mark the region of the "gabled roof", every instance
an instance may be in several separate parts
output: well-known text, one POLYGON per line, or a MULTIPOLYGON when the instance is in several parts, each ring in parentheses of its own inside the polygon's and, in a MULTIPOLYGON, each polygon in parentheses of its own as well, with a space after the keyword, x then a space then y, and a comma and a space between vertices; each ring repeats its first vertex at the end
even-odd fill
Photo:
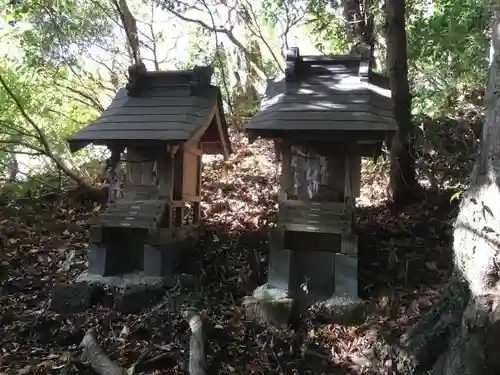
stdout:
POLYGON ((369 138, 371 134, 393 132, 398 129, 393 117, 391 96, 388 79, 380 75, 369 71, 369 61, 357 56, 300 56, 297 47, 287 56, 287 65, 285 77, 269 83, 260 110, 248 123, 246 128, 252 137, 260 136, 274 138, 283 138, 292 133, 301 134, 306 132, 329 133, 344 133, 348 132, 364 134, 364 138, 369 138))
POLYGON ((210 140, 212 152, 226 155, 231 152, 225 117, 222 108, 222 101, 220 89, 210 84, 213 70, 209 67, 196 67, 192 70, 155 72, 129 70, 130 81, 126 88, 119 89, 110 106, 103 112, 99 118, 70 137, 68 141, 73 152, 91 143, 102 145, 109 145, 117 142, 124 145, 136 143, 161 142, 185 142, 199 138, 203 144, 203 135, 209 127, 215 127, 219 130, 211 133, 219 136, 210 140))

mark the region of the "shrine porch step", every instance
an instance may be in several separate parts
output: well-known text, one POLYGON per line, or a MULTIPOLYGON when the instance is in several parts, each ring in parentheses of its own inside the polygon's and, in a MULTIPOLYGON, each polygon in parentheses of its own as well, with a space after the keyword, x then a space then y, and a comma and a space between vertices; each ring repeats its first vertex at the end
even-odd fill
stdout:
POLYGON ((150 231, 158 228, 163 217, 167 209, 169 202, 165 200, 142 200, 140 201, 120 201, 109 204, 105 211, 99 215, 96 223, 97 227, 142 228, 150 231))

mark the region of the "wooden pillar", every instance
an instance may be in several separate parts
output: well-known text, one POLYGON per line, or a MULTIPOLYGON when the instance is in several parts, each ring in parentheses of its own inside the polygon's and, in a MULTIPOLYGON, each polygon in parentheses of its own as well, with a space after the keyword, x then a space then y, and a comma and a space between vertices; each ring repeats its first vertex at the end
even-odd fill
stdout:
MULTIPOLYGON (((346 295, 353 298, 358 298, 358 236, 350 232, 341 235, 341 252, 335 255, 335 265, 334 269, 335 287, 335 293, 339 295, 346 295)), ((352 219, 355 219, 354 211, 355 197, 359 195, 358 190, 359 183, 357 177, 357 171, 359 171, 360 163, 361 159, 355 155, 345 155, 344 176, 346 214, 351 215, 352 219)))
MULTIPOLYGON (((349 166, 351 186, 352 198, 354 199, 360 197, 361 174, 361 154, 351 154, 347 156, 349 159, 349 166)), ((347 190, 347 185, 346 188, 347 190)))
POLYGON ((285 200, 289 199, 289 196, 293 195, 293 183, 291 171, 291 148, 289 143, 282 141, 278 146, 280 151, 281 157, 281 170, 280 181, 279 200, 285 200))
POLYGON ((171 154, 167 152, 157 158, 158 171, 159 175, 159 185, 158 183, 159 197, 162 199, 166 199, 170 200, 173 196, 174 168, 173 158, 171 154))
POLYGON ((196 159, 196 169, 197 173, 196 184, 196 196, 198 196, 200 200, 194 203, 194 208, 193 206, 194 213, 193 222, 194 224, 198 224, 200 222, 201 218, 201 206, 200 204, 201 198, 202 176, 201 178, 202 168, 202 156, 203 155, 199 154, 196 159))
POLYGON ((179 201, 183 199, 183 193, 184 171, 184 147, 181 146, 177 151, 173 157, 174 178, 173 179, 173 193, 172 197, 174 201, 179 201))

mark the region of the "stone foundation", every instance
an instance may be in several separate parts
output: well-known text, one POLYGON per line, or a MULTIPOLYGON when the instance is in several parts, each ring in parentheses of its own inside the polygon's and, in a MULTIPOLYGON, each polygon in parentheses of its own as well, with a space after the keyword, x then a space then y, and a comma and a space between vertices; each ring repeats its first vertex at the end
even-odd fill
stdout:
MULTIPOLYGON (((285 249, 282 232, 276 231, 270 234, 270 252, 268 282, 255 290, 252 297, 248 297, 244 302, 248 318, 263 323, 268 323, 281 326, 287 323, 293 314, 312 309, 328 318, 343 324, 354 324, 364 320, 366 310, 366 306, 358 296, 358 275, 357 236, 350 233, 343 234, 339 242, 340 252, 305 249, 285 249)), ((311 244, 312 249, 316 244, 311 244)))
POLYGON ((84 282, 96 285, 101 285, 118 288, 125 288, 143 286, 150 286, 163 285, 167 286, 172 282, 172 278, 168 278, 155 276, 148 276, 141 272, 132 273, 112 276, 103 276, 84 271, 76 280, 78 282, 84 282))

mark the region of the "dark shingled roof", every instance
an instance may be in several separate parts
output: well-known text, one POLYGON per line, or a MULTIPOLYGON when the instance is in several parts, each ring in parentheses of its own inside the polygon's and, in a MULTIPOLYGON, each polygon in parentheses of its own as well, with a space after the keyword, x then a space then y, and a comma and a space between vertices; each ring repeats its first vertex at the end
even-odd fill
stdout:
MULTIPOLYGON (((85 128, 72 135, 68 141, 73 152, 91 143, 102 145, 108 145, 114 142, 120 142, 124 144, 140 141, 186 142, 219 118, 223 133, 220 142, 225 144, 226 148, 230 153, 230 146, 226 123, 222 107, 222 101, 220 88, 210 84, 212 73, 211 67, 196 67, 192 70, 156 72, 142 71, 136 76, 131 78, 127 88, 120 88, 110 106, 102 113, 100 117, 85 128)), ((222 143, 218 149, 224 154, 222 143)))
POLYGON ((314 131, 322 132, 326 131, 363 133, 366 141, 370 134, 393 132, 398 129, 392 113, 392 104, 389 83, 387 78, 369 71, 368 61, 356 56, 299 56, 298 49, 293 49, 287 57, 287 67, 285 77, 269 84, 259 112, 249 122, 246 127, 251 136, 259 136, 275 138, 284 137, 293 130, 297 134, 314 131))

